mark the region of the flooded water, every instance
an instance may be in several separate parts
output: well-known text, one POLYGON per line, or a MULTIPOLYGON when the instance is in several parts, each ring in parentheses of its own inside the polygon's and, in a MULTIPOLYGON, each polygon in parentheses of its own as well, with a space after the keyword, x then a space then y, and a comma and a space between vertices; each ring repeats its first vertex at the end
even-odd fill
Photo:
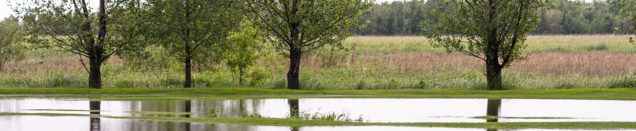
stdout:
MULTIPOLYGON (((365 131, 372 130, 474 130, 484 131, 488 129, 408 127, 382 126, 289 127, 281 126, 255 126, 220 124, 194 123, 109 118, 105 117, 88 117, 89 113, 117 117, 150 117, 154 116, 173 117, 206 118, 215 113, 218 117, 243 117, 249 115, 258 115, 269 118, 286 118, 292 116, 309 117, 330 114, 345 115, 347 120, 367 122, 468 122, 472 123, 491 122, 606 122, 636 122, 636 101, 602 100, 560 100, 538 99, 387 99, 316 98, 294 99, 258 99, 236 100, 178 100, 134 101, 91 101, 87 99, 64 99, 20 98, 18 99, 0 99, 0 113, 43 113, 39 115, 20 115, 0 116, 0 130, 7 131, 73 130, 131 131, 179 131, 183 130, 244 131, 299 131, 340 130, 344 131, 357 130, 365 131), (45 116, 48 114, 66 114, 63 116, 45 116)), ((541 130, 539 129, 523 129, 527 130, 541 130)))

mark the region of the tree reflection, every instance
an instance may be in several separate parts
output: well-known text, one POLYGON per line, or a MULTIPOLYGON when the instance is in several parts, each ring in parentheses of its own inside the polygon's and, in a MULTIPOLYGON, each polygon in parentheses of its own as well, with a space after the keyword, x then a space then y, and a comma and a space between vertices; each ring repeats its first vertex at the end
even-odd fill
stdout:
POLYGON ((488 99, 487 108, 487 116, 493 116, 497 118, 491 119, 487 119, 487 122, 498 122, 498 120, 501 104, 501 99, 488 99))
POLYGON ((90 120, 90 130, 93 131, 99 131, 101 130, 100 123, 100 118, 101 102, 99 101, 90 101, 89 104, 90 111, 89 111, 91 115, 90 120))
POLYGON ((299 100, 297 99, 288 99, 288 102, 290 110, 290 117, 298 117, 300 116, 299 111, 299 100))
MULTIPOLYGON (((193 100, 186 100, 185 102, 185 106, 184 104, 186 115, 183 117, 187 118, 190 118, 191 117, 190 113, 191 115, 191 101, 193 100)), ((185 122, 185 131, 190 131, 191 129, 191 123, 187 122, 186 124, 185 122)))

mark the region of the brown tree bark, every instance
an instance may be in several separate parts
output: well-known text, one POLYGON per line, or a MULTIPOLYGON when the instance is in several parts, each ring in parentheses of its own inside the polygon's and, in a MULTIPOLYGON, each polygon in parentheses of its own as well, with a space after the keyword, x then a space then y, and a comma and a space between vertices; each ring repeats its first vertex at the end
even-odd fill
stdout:
POLYGON ((488 86, 488 90, 503 90, 502 81, 502 69, 503 69, 496 61, 494 62, 490 61, 492 62, 485 62, 487 63, 486 67, 487 72, 486 73, 488 86))
MULTIPOLYGON (((293 18, 289 20, 290 26, 290 34, 292 43, 288 45, 290 49, 289 48, 290 55, 289 53, 290 63, 289 70, 287 75, 288 85, 288 89, 300 89, 299 75, 300 69, 300 64, 301 60, 302 52, 301 38, 299 36, 300 32, 299 29, 300 23, 301 22, 296 19, 293 18)), ((294 0, 291 6, 292 6, 292 17, 296 17, 295 16, 298 10, 298 5, 299 1, 298 0, 294 0)))
POLYGON ((186 55, 185 62, 185 79, 184 88, 189 88, 193 85, 191 85, 192 81, 192 69, 191 56, 191 52, 190 47, 188 43, 189 42, 186 42, 185 51, 186 55))
MULTIPOLYGON (((89 71, 89 87, 92 88, 96 89, 100 89, 102 85, 101 78, 101 69, 100 71, 101 63, 102 63, 100 59, 91 58, 89 61, 90 68, 89 71)), ((95 57, 94 55, 93 57, 95 57)))
POLYGON ((290 50, 290 54, 289 56, 290 60, 290 64, 289 69, 287 76, 288 84, 288 89, 300 89, 299 75, 300 69, 301 56, 302 54, 300 50, 290 50))
MULTIPOLYGON (((486 59, 486 73, 488 86, 488 90, 503 90, 502 84, 502 80, 501 71, 504 67, 499 64, 499 47, 501 43, 497 39, 497 29, 494 25, 490 25, 488 32, 489 33, 487 39, 487 45, 485 53, 486 59)), ((496 9, 493 1, 489 0, 490 11, 489 12, 489 21, 494 23, 495 15, 497 10, 496 9)))
MULTIPOLYGON (((90 68, 89 73, 89 87, 92 88, 99 89, 102 87, 101 76, 101 66, 104 60, 105 59, 103 55, 104 51, 103 46, 104 45, 107 26, 106 19, 105 4, 105 0, 100 0, 99 11, 99 25, 98 40, 96 44, 92 37, 86 37, 91 40, 88 41, 89 47, 88 55, 89 57, 89 64, 90 68)), ((90 32, 90 23, 86 23, 84 30, 90 32)))

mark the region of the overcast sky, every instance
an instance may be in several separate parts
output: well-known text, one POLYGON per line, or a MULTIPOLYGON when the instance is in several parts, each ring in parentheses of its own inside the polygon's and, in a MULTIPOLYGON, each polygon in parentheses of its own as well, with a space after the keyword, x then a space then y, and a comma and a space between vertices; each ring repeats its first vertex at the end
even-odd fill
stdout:
POLYGON ((7 1, 9 0, 0 0, 0 19, 5 19, 3 18, 10 16, 8 15, 13 14, 13 12, 9 6, 8 8, 8 4, 7 1))

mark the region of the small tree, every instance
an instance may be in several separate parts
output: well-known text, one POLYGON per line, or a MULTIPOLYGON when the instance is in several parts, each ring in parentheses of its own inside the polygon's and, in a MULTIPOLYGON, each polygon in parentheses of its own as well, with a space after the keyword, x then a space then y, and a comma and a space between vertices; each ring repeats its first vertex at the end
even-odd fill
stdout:
POLYGON ((510 65, 510 63, 523 58, 522 51, 526 46, 524 42, 528 33, 534 30, 539 22, 538 9, 545 3, 541 0, 443 0, 439 5, 433 6, 435 7, 431 13, 434 19, 423 20, 423 28, 425 36, 429 38, 434 46, 446 48, 448 52, 458 52, 481 59, 486 62, 486 74, 489 90, 498 90, 503 89, 502 84, 502 69, 510 65), (444 13, 439 13, 436 11, 444 11, 444 13))
POLYGON ((299 81, 300 65, 302 54, 316 49, 326 45, 341 46, 341 41, 351 35, 351 31, 357 24, 360 18, 372 4, 372 1, 366 0, 247 0, 246 10, 249 12, 249 18, 253 19, 254 25, 264 32, 277 49, 282 50, 289 58, 290 65, 287 77, 289 89, 299 89, 300 85, 299 81))
POLYGON ((246 69, 254 64, 256 60, 260 57, 262 53, 260 51, 261 47, 261 43, 259 39, 258 31, 252 26, 252 22, 248 20, 244 20, 241 25, 239 32, 232 32, 228 39, 229 43, 230 41, 229 49, 224 53, 226 58, 226 65, 230 67, 233 71, 238 74, 238 80, 239 84, 243 84, 243 77, 246 69))
POLYGON ((240 13, 238 9, 238 3, 233 0, 147 0, 149 9, 149 14, 153 19, 149 20, 154 25, 150 30, 153 41, 161 44, 173 53, 185 66, 185 80, 184 87, 188 88, 192 86, 192 60, 197 57, 204 57, 205 52, 210 52, 221 53, 220 48, 213 48, 221 46, 222 40, 226 39, 228 33, 236 27, 240 20, 240 13))
POLYGON ((9 62, 18 60, 23 58, 23 53, 24 47, 21 42, 22 36, 20 26, 18 23, 18 19, 12 17, 6 18, 0 22, 0 71, 3 71, 5 66, 9 62))
MULTIPOLYGON (((18 6, 24 6, 17 10, 22 16, 29 42, 34 44, 37 48, 51 48, 60 49, 66 51, 88 58, 89 64, 89 68, 85 68, 89 74, 89 87, 94 88, 101 88, 101 64, 106 60, 120 48, 123 44, 119 43, 109 42, 106 36, 108 23, 107 18, 108 16, 106 10, 107 2, 104 0, 99 0, 98 13, 93 12, 86 0, 65 0, 61 1, 53 0, 30 0, 31 3, 23 3, 18 6)), ((109 0, 110 6, 116 6, 118 2, 109 0)), ((82 64, 85 63, 81 58, 82 64)))

